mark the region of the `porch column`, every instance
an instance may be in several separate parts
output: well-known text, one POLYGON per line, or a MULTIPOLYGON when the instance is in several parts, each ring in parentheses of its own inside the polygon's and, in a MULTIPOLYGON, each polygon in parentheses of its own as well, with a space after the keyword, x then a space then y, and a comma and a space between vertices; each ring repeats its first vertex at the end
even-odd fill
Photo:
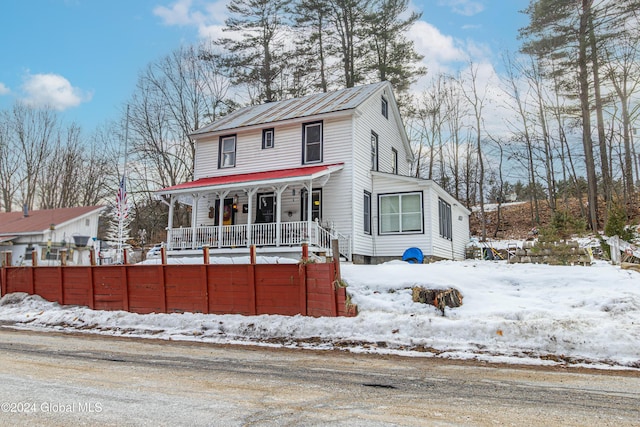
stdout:
POLYGON ((196 249, 197 218, 197 213, 199 196, 198 192, 192 195, 193 199, 192 198, 192 203, 191 224, 192 234, 191 249, 196 249))
POLYGON ((307 232, 309 244, 312 244, 311 239, 312 233, 311 235, 312 227, 312 222, 313 190, 313 182, 311 179, 306 187, 307 191, 307 216, 308 230, 307 232))
POLYGON ((276 246, 280 246, 281 240, 281 213, 282 209, 281 204, 281 197, 284 191, 287 187, 287 185, 282 186, 284 187, 279 187, 275 188, 276 196, 276 246))
POLYGON ((167 248, 169 249, 173 249, 171 245, 172 239, 173 241, 172 236, 174 209, 175 200, 174 195, 170 195, 169 206, 168 220, 167 233, 167 248))
POLYGON ((250 247, 252 243, 252 222, 253 202, 252 200, 258 189, 259 188, 253 188, 244 191, 247 194, 248 200, 247 228, 246 230, 247 236, 247 247, 250 247))
POLYGON ((226 197, 230 192, 230 189, 221 193, 216 193, 219 198, 218 226, 218 248, 222 248, 223 229, 224 211, 224 201, 226 197))

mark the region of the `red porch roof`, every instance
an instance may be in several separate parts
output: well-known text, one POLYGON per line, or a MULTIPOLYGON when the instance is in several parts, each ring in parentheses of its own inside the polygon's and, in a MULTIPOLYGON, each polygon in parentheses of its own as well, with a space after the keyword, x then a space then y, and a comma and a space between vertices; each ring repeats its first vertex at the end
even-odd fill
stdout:
POLYGON ((292 179, 301 179, 305 178, 312 179, 316 177, 322 176, 333 171, 341 169, 344 163, 335 163, 335 164, 311 166, 287 169, 230 175, 202 178, 196 180, 157 190, 161 193, 170 193, 176 191, 197 188, 221 186, 235 184, 254 184, 262 182, 292 179))

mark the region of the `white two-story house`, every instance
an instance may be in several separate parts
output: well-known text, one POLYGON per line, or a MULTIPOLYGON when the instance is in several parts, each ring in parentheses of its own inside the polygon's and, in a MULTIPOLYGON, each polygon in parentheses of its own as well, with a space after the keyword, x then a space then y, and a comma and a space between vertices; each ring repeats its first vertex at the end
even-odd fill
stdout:
POLYGON ((463 259, 469 238, 469 211, 434 182, 410 176, 413 155, 390 84, 382 82, 336 91, 242 108, 195 132, 192 136, 196 144, 194 180, 157 191, 173 208, 175 202, 191 205, 191 227, 174 228, 169 219, 167 245, 169 251, 192 251, 208 245, 212 254, 247 253, 250 245, 256 245, 258 253, 288 254, 299 256, 302 243, 307 242, 311 251, 331 253, 331 240, 339 240, 341 256, 358 263, 373 263, 401 257, 407 248, 417 247, 428 257, 439 259, 463 259))

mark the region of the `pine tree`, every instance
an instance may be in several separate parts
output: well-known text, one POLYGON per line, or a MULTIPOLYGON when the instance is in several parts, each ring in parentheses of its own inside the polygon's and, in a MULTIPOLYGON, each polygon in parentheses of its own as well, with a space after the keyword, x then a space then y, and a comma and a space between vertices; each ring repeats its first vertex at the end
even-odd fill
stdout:
POLYGON ((290 54, 285 47, 285 34, 286 24, 285 19, 288 15, 288 0, 232 0, 227 7, 231 17, 225 21, 226 26, 224 30, 240 35, 240 39, 232 38, 222 38, 216 42, 225 48, 227 53, 220 56, 234 84, 245 84, 258 90, 254 96, 254 101, 265 102, 275 101, 282 98, 282 85, 278 83, 284 79, 284 74, 290 54))
POLYGON ((370 68, 377 76, 380 81, 390 81, 397 92, 405 92, 416 79, 426 73, 426 69, 418 64, 423 58, 415 49, 413 41, 407 39, 405 35, 408 30, 423 14, 413 12, 405 19, 400 18, 407 13, 409 0, 379 0, 365 18, 366 27, 366 37, 368 41, 370 68))
POLYGON ((298 81, 309 75, 316 77, 311 84, 312 89, 327 92, 329 88, 329 74, 328 59, 336 52, 329 41, 334 35, 334 31, 328 22, 329 8, 325 0, 301 0, 296 5, 294 12, 294 19, 295 27, 299 30, 300 36, 296 44, 296 57, 301 59, 299 65, 294 72, 294 80, 298 81))

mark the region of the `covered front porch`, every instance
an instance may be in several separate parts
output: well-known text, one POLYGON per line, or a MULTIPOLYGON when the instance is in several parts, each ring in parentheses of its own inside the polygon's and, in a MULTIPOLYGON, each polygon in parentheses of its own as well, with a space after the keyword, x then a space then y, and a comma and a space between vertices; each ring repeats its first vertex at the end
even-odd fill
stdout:
POLYGON ((322 189, 329 180, 332 173, 338 173, 343 167, 342 163, 254 173, 205 178, 164 189, 158 192, 169 206, 169 219, 166 244, 169 255, 199 253, 202 247, 208 246, 212 255, 248 254, 250 246, 255 245, 263 253, 289 254, 299 256, 303 243, 308 244, 310 252, 331 254, 332 240, 338 240, 342 257, 351 261, 351 238, 335 229, 331 223, 322 220, 322 189), (172 219, 176 203, 187 204, 191 209, 191 225, 186 227, 174 227, 172 219))

